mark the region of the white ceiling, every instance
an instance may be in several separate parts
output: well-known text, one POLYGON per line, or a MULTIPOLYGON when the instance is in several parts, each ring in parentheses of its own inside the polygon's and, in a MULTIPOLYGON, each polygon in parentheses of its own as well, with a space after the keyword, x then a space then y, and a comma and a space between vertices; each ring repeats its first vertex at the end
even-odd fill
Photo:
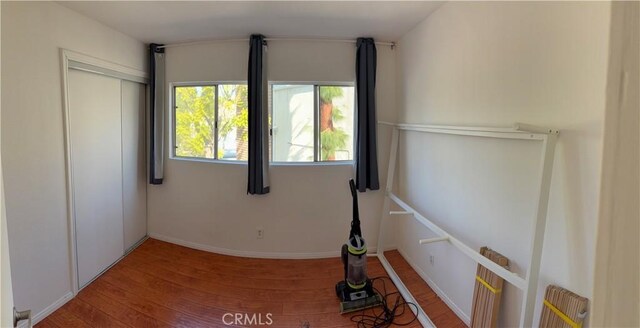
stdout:
POLYGON ((219 2, 207 1, 173 1, 169 2, 157 1, 59 1, 62 5, 83 14, 104 24, 144 42, 171 43, 205 39, 245 38, 254 33, 261 33, 268 37, 355 38, 361 36, 369 36, 381 41, 395 41, 435 10, 443 2, 423 1, 345 1, 340 2, 318 1, 297 1, 293 2, 275 1, 223 1, 219 2))

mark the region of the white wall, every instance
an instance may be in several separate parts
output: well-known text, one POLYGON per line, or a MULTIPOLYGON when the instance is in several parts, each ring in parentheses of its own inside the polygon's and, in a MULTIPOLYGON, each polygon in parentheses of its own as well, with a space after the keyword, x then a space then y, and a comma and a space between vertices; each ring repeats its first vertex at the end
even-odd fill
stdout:
MULTIPOLYGON (((171 240, 210 250, 255 256, 288 257, 300 257, 336 255, 348 234, 351 217, 351 199, 347 182, 352 175, 352 165, 292 166, 271 166, 271 193, 261 196, 246 195, 247 165, 203 162, 169 159, 169 146, 167 142, 164 185, 148 187, 150 236, 171 240), (264 228, 264 239, 256 239, 256 227, 264 228)), ((271 41, 268 50, 268 78, 272 81, 325 81, 330 82, 355 81, 355 45, 342 43, 271 41)), ((212 44, 167 48, 167 91, 171 82, 200 81, 246 81, 248 46, 247 42, 223 42, 212 44)), ((378 119, 395 121, 395 52, 388 47, 378 46, 378 119)), ((382 203, 382 191, 360 194, 361 218, 365 237, 371 246, 375 246, 382 203)), ((379 130, 379 159, 382 186, 385 180, 390 130, 382 126, 379 130)), ((167 123, 166 140, 170 140, 170 129, 167 123)))
MULTIPOLYGON (((397 59, 399 121, 413 123, 508 126, 517 121, 560 129, 561 133, 556 150, 537 304, 534 322, 537 326, 541 301, 540 294, 548 284, 557 284, 586 297, 592 297, 595 240, 602 148, 610 5, 604 2, 545 3, 523 2, 447 2, 399 41, 397 59)), ((531 194, 537 166, 535 147, 486 139, 463 141, 454 137, 426 135, 408 135, 401 143, 398 187, 406 199, 434 221, 450 229, 453 235, 476 247, 488 245, 510 258, 513 271, 526 272, 530 229, 523 220, 532 220, 531 194)), ((429 234, 426 230, 416 230, 404 219, 397 235, 399 248, 434 281, 466 317, 470 315, 475 264, 445 244, 413 247, 416 236, 429 234), (430 252, 435 256, 435 265, 430 265, 427 260, 430 252)), ((517 326, 521 295, 512 287, 506 287, 499 326, 517 326)))
POLYGON ((113 30, 53 2, 2 2, 2 80, 12 82, 2 84, 2 166, 4 170, 6 203, 14 290, 16 307, 20 309, 32 309, 35 317, 49 306, 69 295, 71 291, 66 198, 60 51, 62 47, 141 70, 146 70, 145 47, 142 43, 113 30))

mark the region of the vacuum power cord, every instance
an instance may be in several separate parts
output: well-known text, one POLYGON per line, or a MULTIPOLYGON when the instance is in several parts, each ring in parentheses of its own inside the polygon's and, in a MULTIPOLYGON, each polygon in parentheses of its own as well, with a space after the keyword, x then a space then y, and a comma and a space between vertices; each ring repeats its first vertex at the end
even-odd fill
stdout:
POLYGON ((367 308, 358 314, 352 316, 351 320, 356 323, 358 328, 386 328, 392 325, 399 326, 408 326, 417 320, 418 307, 415 303, 405 301, 398 291, 392 292, 387 292, 386 280, 390 281, 392 285, 393 283, 390 278, 385 276, 377 277, 371 279, 374 291, 382 296, 382 301, 381 310, 378 308, 372 308, 373 314, 365 314, 367 308), (410 307, 414 307, 415 312, 412 311, 413 316, 411 320, 406 322, 397 322, 397 319, 403 315, 407 309, 411 311, 410 307), (382 291, 378 290, 375 286, 376 280, 382 283, 382 291))

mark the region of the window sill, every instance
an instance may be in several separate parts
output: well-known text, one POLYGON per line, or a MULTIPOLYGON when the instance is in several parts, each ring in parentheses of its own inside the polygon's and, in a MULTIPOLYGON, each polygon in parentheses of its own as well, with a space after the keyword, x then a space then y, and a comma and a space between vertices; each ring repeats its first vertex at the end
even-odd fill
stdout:
MULTIPOLYGON (((291 166, 295 167, 318 166, 353 166, 355 161, 349 160, 345 160, 343 161, 337 161, 315 162, 269 162, 270 166, 279 167, 284 167, 291 166)), ((229 165, 240 165, 247 166, 247 161, 241 161, 218 159, 194 158, 173 156, 168 159, 173 160, 189 162, 194 162, 207 163, 229 165)))
POLYGON ((187 157, 186 157, 173 156, 169 158, 172 160, 191 162, 210 163, 217 164, 240 165, 247 165, 246 161, 227 160, 221 159, 209 159, 205 158, 187 157))
POLYGON ((354 165, 354 161, 328 161, 324 162, 270 162, 270 166, 284 166, 282 167, 291 166, 296 166, 300 167, 307 166, 352 166, 354 165))

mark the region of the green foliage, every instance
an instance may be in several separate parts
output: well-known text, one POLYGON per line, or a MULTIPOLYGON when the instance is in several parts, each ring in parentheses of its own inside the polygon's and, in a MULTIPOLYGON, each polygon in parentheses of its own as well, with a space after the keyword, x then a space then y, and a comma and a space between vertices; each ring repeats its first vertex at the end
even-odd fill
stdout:
POLYGON ((345 117, 342 112, 342 109, 334 106, 332 112, 332 121, 334 122, 338 122, 344 119, 345 117))
POLYGON ((214 107, 215 87, 211 86, 203 87, 176 87, 176 156, 183 156, 207 158, 213 158, 214 144, 215 106, 214 107))
MULTIPOLYGON (((176 87, 176 155, 189 157, 214 158, 215 132, 215 86, 204 86, 200 87, 176 87)), ((248 112, 247 99, 247 85, 220 85, 218 92, 218 133, 219 143, 218 158, 223 158, 224 150, 221 145, 231 132, 235 130, 239 143, 247 141, 248 112)))
POLYGON ((342 87, 332 86, 321 86, 319 91, 320 95, 320 98, 323 103, 331 103, 333 99, 339 97, 343 96, 343 91, 342 87))
POLYGON ((348 135, 344 130, 340 129, 328 129, 321 132, 321 158, 323 161, 332 158, 337 150, 345 149, 348 135))
MULTIPOLYGON (((320 132, 321 158, 322 161, 334 159, 336 151, 346 149, 346 140, 350 137, 343 129, 332 127, 320 132)), ((319 91, 321 103, 332 105, 331 118, 332 122, 338 122, 345 118, 341 109, 333 104, 333 98, 343 97, 343 88, 335 86, 322 86, 319 91)))
MULTIPOLYGON (((187 157, 214 158, 215 137, 215 103, 216 87, 212 86, 190 87, 176 87, 176 155, 187 157)), ((218 151, 217 158, 223 158, 224 154, 223 144, 229 136, 237 141, 236 153, 239 159, 246 159, 246 154, 241 153, 242 148, 246 149, 246 143, 248 139, 248 105, 247 98, 248 90, 246 85, 219 85, 218 96, 218 151)), ((346 149, 346 140, 350 137, 343 129, 333 127, 320 133, 321 156, 322 160, 334 159, 336 151, 346 149)), ((343 97, 343 88, 334 86, 323 86, 318 89, 321 103, 331 105, 331 122, 340 122, 344 117, 341 109, 333 105, 333 98, 343 97)))
POLYGON ((230 132, 236 129, 236 135, 231 137, 236 139, 237 145, 236 153, 238 153, 241 144, 248 142, 248 102, 247 98, 248 94, 248 90, 247 85, 220 85, 218 110, 219 112, 219 158, 224 158, 224 151, 221 146, 228 136, 230 132))

